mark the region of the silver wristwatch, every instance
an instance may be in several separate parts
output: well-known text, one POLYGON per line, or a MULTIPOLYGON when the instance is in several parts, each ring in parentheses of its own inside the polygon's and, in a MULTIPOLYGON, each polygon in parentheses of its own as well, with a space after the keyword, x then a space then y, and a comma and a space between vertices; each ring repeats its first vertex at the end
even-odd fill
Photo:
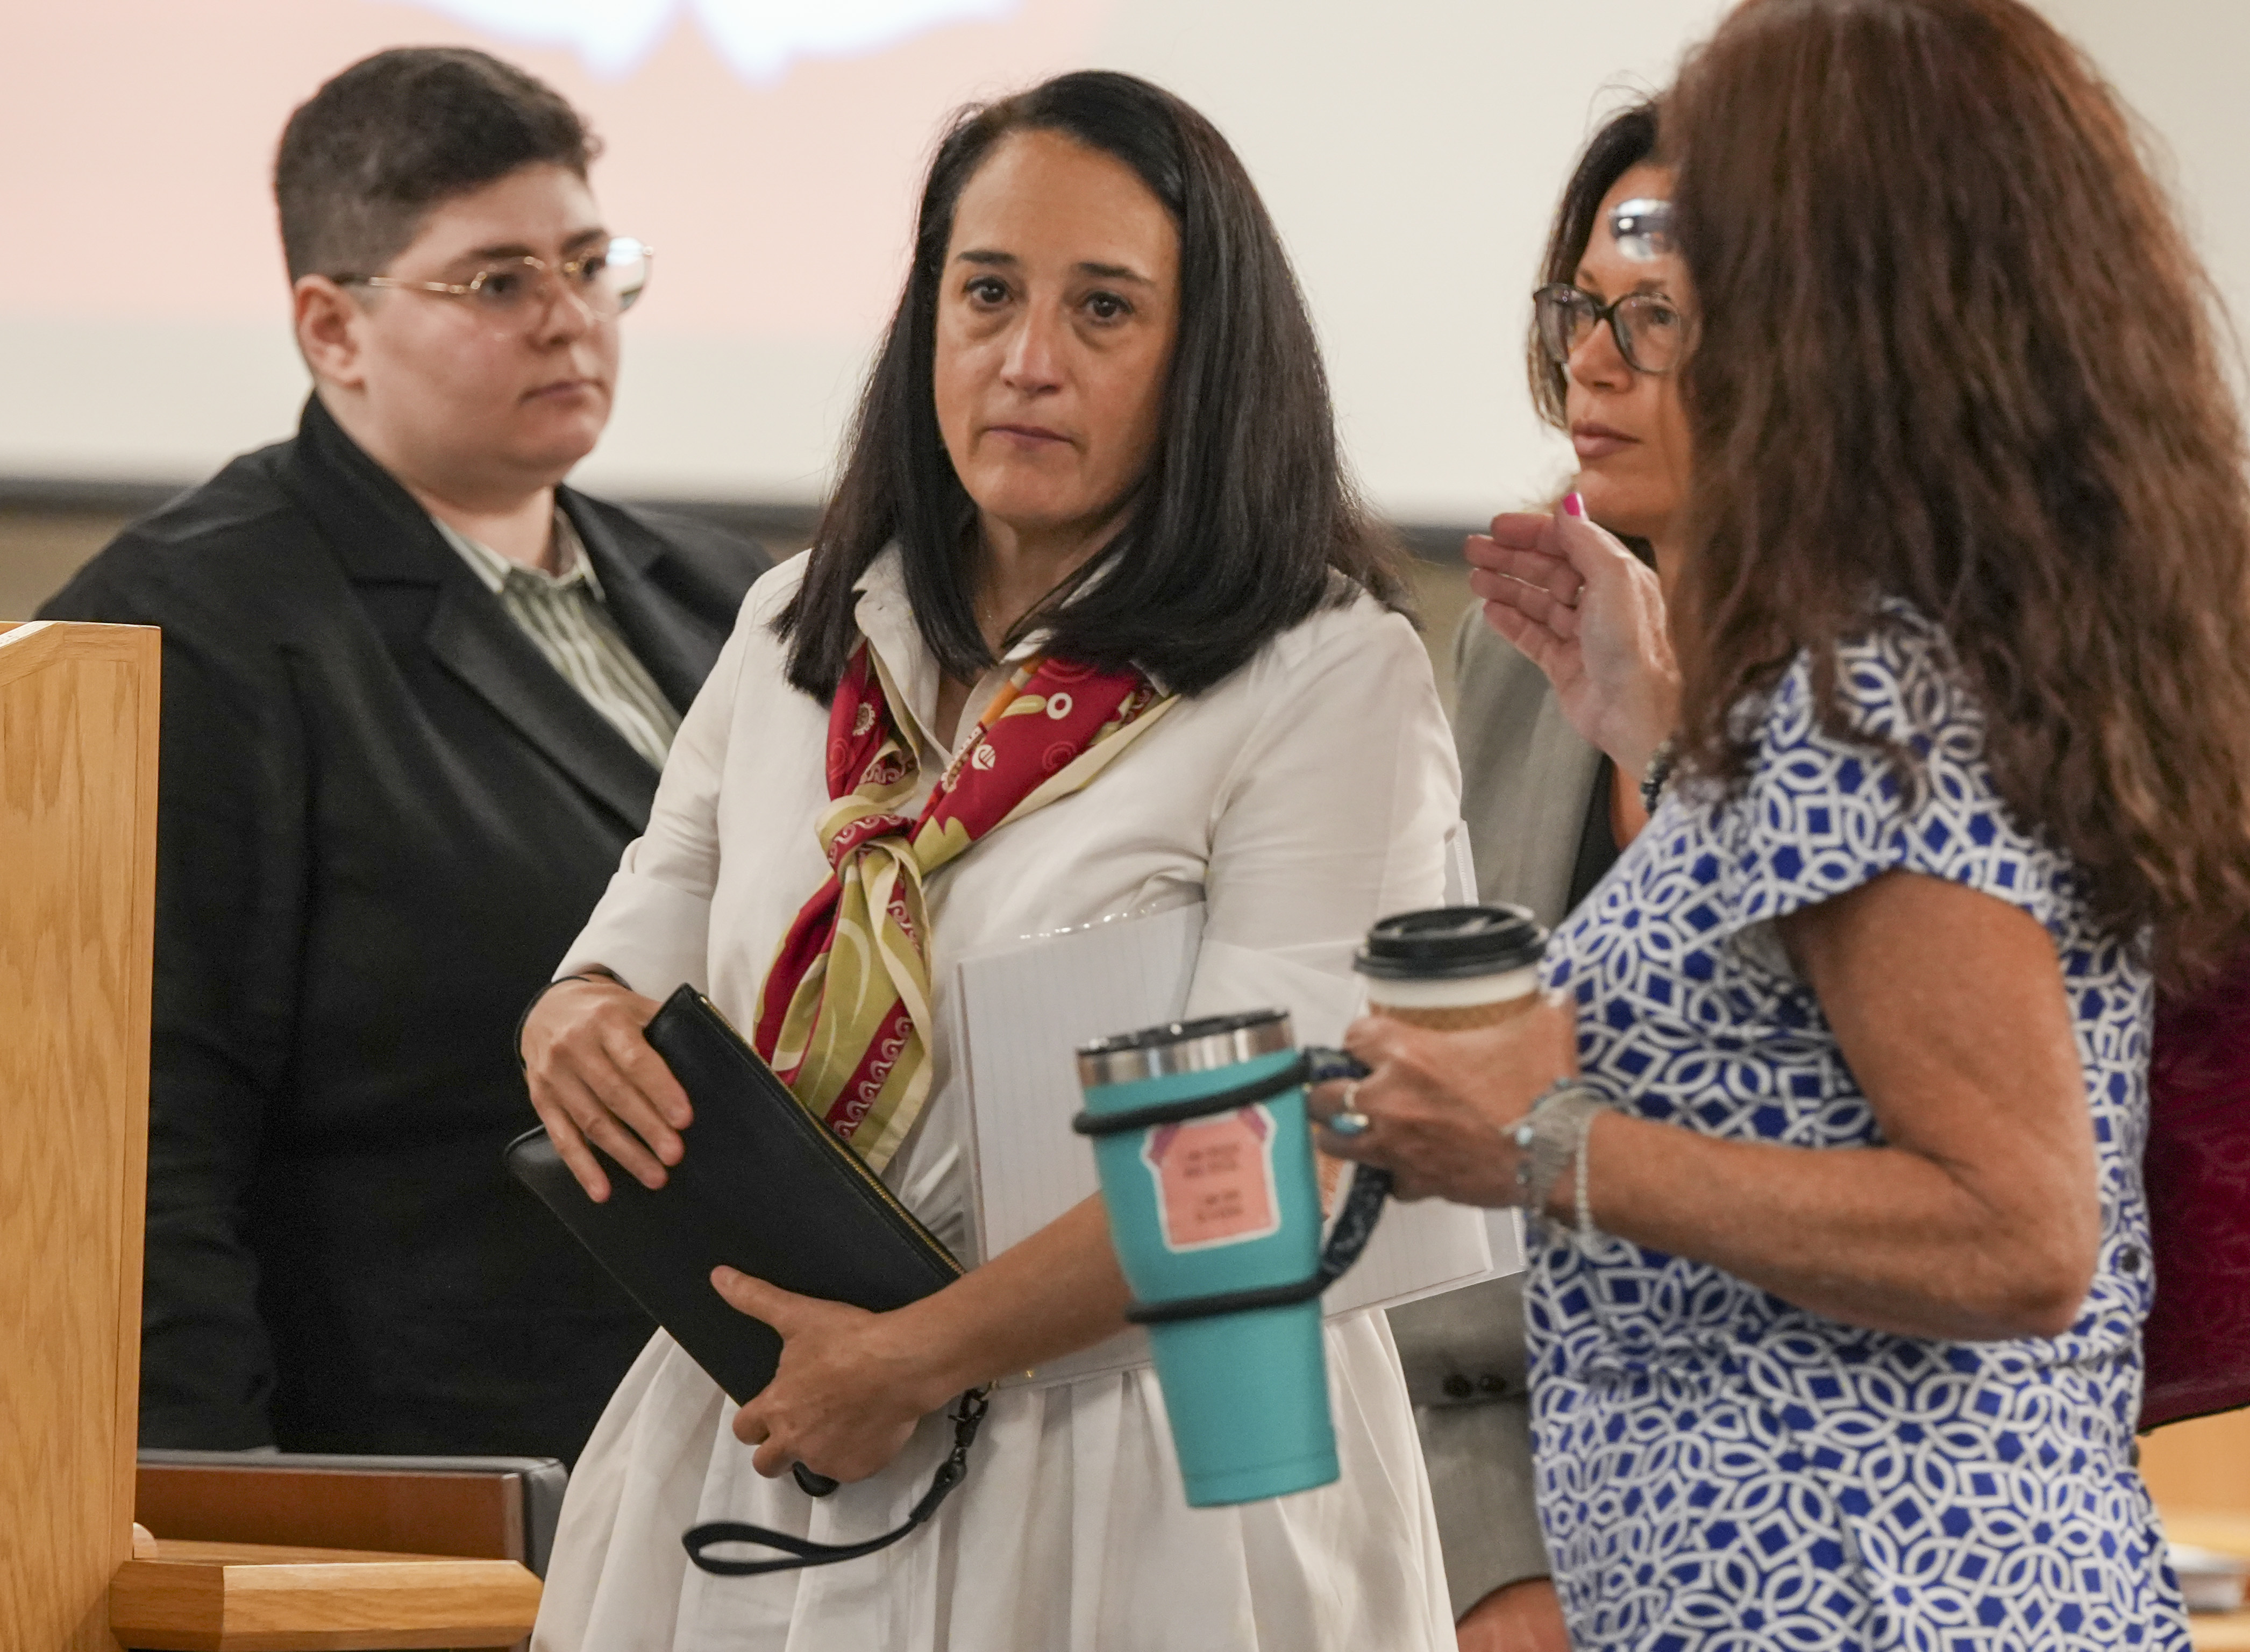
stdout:
POLYGON ((1586 1187, 1584 1144, 1594 1118, 1610 1105, 1603 1097, 1576 1078, 1558 1080, 1537 1098, 1529 1110, 1509 1134, 1520 1155, 1516 1171, 1517 1203, 1535 1219, 1543 1219, 1549 1198, 1563 1172, 1576 1161, 1577 1166, 1576 1213, 1582 1234, 1592 1230, 1586 1187))

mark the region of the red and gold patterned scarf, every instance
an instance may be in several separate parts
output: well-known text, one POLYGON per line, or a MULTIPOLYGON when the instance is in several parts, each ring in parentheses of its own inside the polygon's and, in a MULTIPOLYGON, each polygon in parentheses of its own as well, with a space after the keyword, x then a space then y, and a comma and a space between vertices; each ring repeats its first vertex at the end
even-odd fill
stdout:
POLYGON ((881 1171, 906 1137, 930 1089, 933 1026, 925 880, 994 829, 1084 788, 1174 702, 1136 671, 1108 672, 1037 655, 1018 667, 914 819, 898 811, 918 783, 920 761, 890 710, 898 697, 870 646, 861 642, 832 702, 826 766, 831 802, 815 828, 832 874, 798 912, 765 978, 757 1006, 754 1045, 806 1107, 881 1171))

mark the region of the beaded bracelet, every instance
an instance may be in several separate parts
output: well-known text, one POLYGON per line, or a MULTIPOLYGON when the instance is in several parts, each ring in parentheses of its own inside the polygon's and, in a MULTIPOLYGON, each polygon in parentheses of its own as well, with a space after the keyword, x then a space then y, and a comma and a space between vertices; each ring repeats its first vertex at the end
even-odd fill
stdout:
POLYGON ((1639 784, 1639 794, 1646 812, 1653 816, 1674 768, 1677 754, 1676 740, 1667 736, 1652 754, 1639 784))
POLYGON ((1517 1203, 1535 1218, 1542 1219, 1548 1199, 1563 1169, 1576 1161, 1574 1185, 1576 1215, 1582 1237, 1593 1233, 1587 1180, 1585 1145, 1594 1116, 1609 1107, 1606 1100, 1576 1078, 1564 1078, 1550 1085, 1509 1134, 1520 1155, 1516 1171, 1517 1203))

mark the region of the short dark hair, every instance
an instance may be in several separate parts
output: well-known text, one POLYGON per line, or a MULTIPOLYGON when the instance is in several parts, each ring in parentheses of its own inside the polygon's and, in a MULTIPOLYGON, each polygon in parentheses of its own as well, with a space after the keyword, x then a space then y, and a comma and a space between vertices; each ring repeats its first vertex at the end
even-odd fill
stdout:
MULTIPOLYGON (((1604 123, 1585 147, 1556 208, 1541 268, 1540 285, 1572 284, 1590 242, 1601 202, 1625 173, 1656 156, 1659 136, 1659 104, 1647 100, 1618 112, 1604 123)), ((1531 393, 1536 409, 1545 422, 1558 429, 1567 427, 1567 369, 1546 351, 1535 319, 1529 329, 1527 349, 1531 393)))
POLYGON ((600 146, 583 119, 556 92, 528 73, 484 52, 465 48, 390 49, 359 61, 328 80, 287 121, 274 168, 274 190, 289 275, 379 273, 412 239, 432 206, 535 164, 557 164, 583 178, 600 146))
POLYGON ((790 642, 789 680, 814 698, 831 699, 858 639, 853 585, 888 543, 901 546, 909 601, 926 645, 949 675, 971 681, 992 662, 960 569, 976 511, 945 450, 935 408, 933 370, 938 296, 957 199, 1003 138, 1024 131, 1053 131, 1127 164, 1170 213, 1180 235, 1178 327, 1155 454, 1121 531, 1100 556, 1023 624, 1049 628, 1053 653, 1110 670, 1132 663, 1188 695, 1218 683, 1287 627, 1363 590, 1401 607, 1405 589, 1392 543, 1370 519, 1344 472, 1315 334, 1279 237, 1239 158, 1211 122, 1169 92, 1124 73, 1081 71, 958 116, 938 146, 922 190, 910 272, 858 410, 843 474, 818 529, 804 584, 774 626, 790 642))

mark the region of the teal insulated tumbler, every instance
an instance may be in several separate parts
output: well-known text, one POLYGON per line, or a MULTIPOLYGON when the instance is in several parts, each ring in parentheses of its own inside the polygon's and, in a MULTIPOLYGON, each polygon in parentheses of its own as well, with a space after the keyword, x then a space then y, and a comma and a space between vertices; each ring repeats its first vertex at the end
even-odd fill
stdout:
POLYGON ((1078 1061, 1087 1106, 1073 1127, 1093 1138, 1114 1245, 1135 1301, 1129 1317, 1148 1327, 1190 1505, 1226 1505, 1307 1490, 1339 1476, 1329 1407, 1319 1292, 1356 1259, 1378 1213, 1388 1179, 1358 1173, 1324 1258, 1322 1214, 1306 1111, 1305 1085, 1362 1070, 1341 1053, 1297 1050, 1287 1014, 1271 1009, 1159 1026, 1083 1046, 1078 1061))

